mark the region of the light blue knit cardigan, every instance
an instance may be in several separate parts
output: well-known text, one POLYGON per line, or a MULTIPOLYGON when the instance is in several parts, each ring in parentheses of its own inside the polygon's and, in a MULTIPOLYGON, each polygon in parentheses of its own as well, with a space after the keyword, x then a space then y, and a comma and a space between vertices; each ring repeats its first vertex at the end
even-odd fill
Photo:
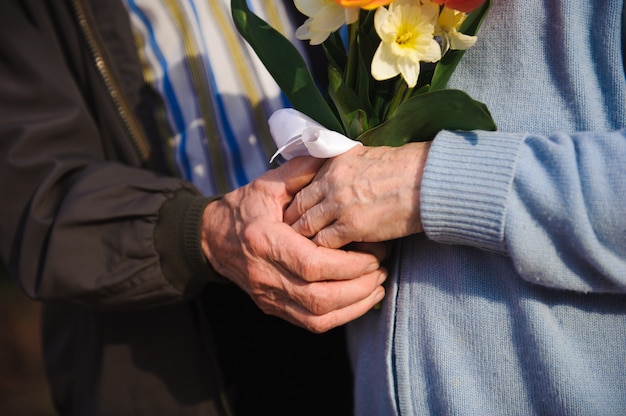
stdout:
POLYGON ((623 0, 496 0, 474 47, 467 52, 451 83, 489 106, 498 125, 499 132, 441 132, 433 142, 423 181, 421 208, 426 234, 404 239, 397 244, 383 306, 349 325, 350 348, 356 379, 356 415, 626 415, 626 141, 625 8, 623 0))

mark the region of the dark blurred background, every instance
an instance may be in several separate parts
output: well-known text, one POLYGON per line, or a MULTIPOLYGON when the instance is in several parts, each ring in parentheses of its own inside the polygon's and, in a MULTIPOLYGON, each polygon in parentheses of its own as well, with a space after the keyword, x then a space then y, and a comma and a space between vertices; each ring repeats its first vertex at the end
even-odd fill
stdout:
POLYGON ((0 262, 0 416, 56 416, 51 404, 42 363, 40 340, 40 304, 29 300, 8 276, 5 267, 0 262))

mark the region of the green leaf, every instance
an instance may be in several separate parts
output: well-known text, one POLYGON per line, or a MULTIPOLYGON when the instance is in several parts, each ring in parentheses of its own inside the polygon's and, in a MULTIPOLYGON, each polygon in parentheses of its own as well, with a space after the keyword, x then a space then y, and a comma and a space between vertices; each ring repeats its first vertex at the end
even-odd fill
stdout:
POLYGON ((372 79, 370 73, 370 66, 371 58, 369 59, 362 54, 363 52, 362 42, 360 39, 358 43, 359 49, 357 56, 357 73, 355 90, 358 95, 362 97, 363 101, 367 101, 369 107, 370 88, 370 84, 372 79))
POLYGON ((346 85, 339 70, 331 66, 329 69, 329 95, 340 115, 344 128, 345 133, 348 137, 355 138, 372 126, 378 124, 378 120, 375 115, 366 97, 357 94, 346 85))
POLYGON ((338 32, 334 32, 329 35, 329 37, 322 45, 324 49, 325 54, 329 62, 329 65, 333 65, 340 69, 342 73, 345 69, 347 61, 347 53, 345 48, 341 37, 338 32))
POLYGON ((386 121, 361 135, 356 139, 369 146, 400 146, 411 141, 424 141, 431 140, 440 130, 496 130, 496 126, 486 106, 482 103, 476 101, 462 91, 449 89, 436 91, 413 96, 399 106, 395 113, 386 121))
POLYGON ((305 62, 293 44, 266 22, 250 11, 245 0, 231 0, 232 16, 237 29, 254 50, 278 85, 294 107, 331 130, 343 132, 341 124, 326 101, 316 84, 305 62))
MULTIPOLYGON (((448 50, 436 66, 431 83, 431 90, 441 90, 446 88, 448 82, 464 54, 466 50, 448 50)), ((482 6, 470 13, 459 29, 460 32, 474 37, 478 31, 491 6, 491 0, 487 0, 482 6)))

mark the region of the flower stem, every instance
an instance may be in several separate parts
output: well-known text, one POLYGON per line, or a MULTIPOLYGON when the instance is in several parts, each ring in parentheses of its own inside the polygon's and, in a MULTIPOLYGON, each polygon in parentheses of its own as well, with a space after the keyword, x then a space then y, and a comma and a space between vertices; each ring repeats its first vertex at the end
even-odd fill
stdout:
POLYGON ((399 106, 401 104, 409 98, 414 88, 409 88, 403 79, 399 84, 395 95, 389 106, 386 118, 387 119, 393 115, 399 106))
POLYGON ((348 57, 345 74, 344 73, 345 84, 350 88, 354 90, 356 86, 357 79, 358 57, 358 47, 357 42, 359 27, 359 19, 357 21, 349 25, 348 53, 348 57))

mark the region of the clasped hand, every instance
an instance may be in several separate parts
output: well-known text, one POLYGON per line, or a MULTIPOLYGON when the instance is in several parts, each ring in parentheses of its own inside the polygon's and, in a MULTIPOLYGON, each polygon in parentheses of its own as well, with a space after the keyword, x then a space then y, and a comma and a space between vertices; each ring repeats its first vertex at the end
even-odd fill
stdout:
POLYGON ((352 242, 379 242, 395 239, 423 231, 419 206, 421 181, 430 142, 407 144, 401 147, 356 147, 345 153, 327 161, 321 168, 313 181, 299 192, 285 212, 285 219, 298 233, 311 238, 317 244, 324 247, 337 248, 352 242))
POLYGON ((384 244, 359 244, 347 249, 343 245, 327 246, 320 245, 298 232, 285 222, 284 213, 296 194, 314 178, 323 160, 308 158, 295 159, 263 175, 249 184, 233 191, 208 205, 203 215, 202 244, 204 253, 217 272, 231 280, 249 294, 261 310, 317 333, 321 333, 346 323, 364 314, 383 298, 384 292, 382 285, 387 275, 380 263, 386 254, 384 244))

